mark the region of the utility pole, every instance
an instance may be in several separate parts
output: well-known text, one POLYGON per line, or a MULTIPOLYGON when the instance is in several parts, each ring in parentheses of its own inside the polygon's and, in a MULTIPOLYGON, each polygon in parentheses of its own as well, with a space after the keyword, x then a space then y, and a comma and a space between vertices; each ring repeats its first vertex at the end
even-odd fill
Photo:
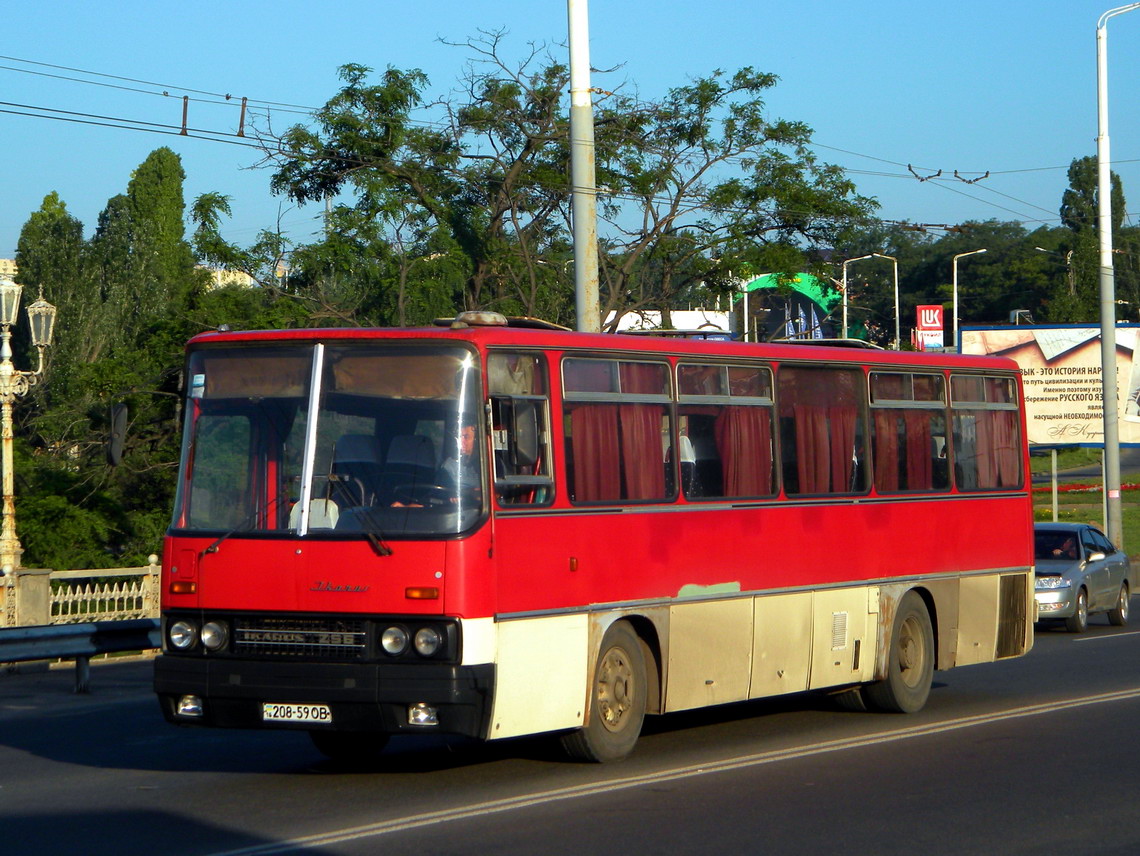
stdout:
POLYGON ((570 135, 573 237, 575 270, 576 329, 583 332, 601 332, 598 266, 594 132, 590 71, 587 0, 567 0, 569 31, 570 69, 570 135))

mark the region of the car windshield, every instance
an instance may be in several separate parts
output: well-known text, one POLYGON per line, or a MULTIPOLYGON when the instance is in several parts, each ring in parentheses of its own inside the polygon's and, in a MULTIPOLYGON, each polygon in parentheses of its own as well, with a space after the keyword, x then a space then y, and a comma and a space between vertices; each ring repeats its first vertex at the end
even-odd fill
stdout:
POLYGON ((1040 560, 1075 560, 1080 558, 1079 533, 1073 530, 1050 530, 1036 529, 1035 534, 1035 559, 1040 560))
POLYGON ((173 528, 221 535, 238 532, 346 537, 403 537, 455 534, 473 526, 483 509, 483 444, 475 441, 481 395, 477 360, 471 350, 451 344, 299 343, 295 345, 204 347, 191 353, 188 365, 188 392, 181 475, 173 528))

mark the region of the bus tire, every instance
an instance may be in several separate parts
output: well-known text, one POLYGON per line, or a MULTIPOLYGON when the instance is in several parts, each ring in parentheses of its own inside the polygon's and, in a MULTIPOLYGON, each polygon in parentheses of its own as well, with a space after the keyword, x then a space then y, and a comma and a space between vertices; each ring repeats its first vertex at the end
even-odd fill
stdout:
POLYGON ((309 731, 310 738, 316 749, 327 758, 337 763, 360 763, 375 759, 382 751, 388 742, 388 735, 383 733, 319 730, 315 729, 309 731))
POLYGON ((921 709, 926 703, 932 684, 935 656, 934 637, 929 613, 923 598, 911 590, 900 601, 893 625, 886 678, 867 685, 864 689, 865 699, 875 709, 886 712, 913 713, 921 709))
POLYGON ((627 621, 617 621, 607 630, 600 646, 589 696, 590 706, 584 727, 562 736, 561 741, 565 752, 573 759, 598 763, 622 760, 632 751, 640 734, 645 714, 647 690, 646 665, 641 642, 627 621))

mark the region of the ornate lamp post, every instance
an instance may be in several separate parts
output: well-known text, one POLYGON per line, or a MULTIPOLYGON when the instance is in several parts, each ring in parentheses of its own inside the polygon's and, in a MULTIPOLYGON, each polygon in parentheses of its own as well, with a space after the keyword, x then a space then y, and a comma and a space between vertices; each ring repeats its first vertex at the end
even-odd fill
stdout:
POLYGON ((0 570, 6 575, 19 566, 22 550, 15 528, 14 476, 13 471, 13 431, 12 406, 16 399, 25 395, 43 374, 44 351, 51 343, 57 309, 41 297, 28 306, 27 313, 31 329, 31 339, 38 352, 38 363, 35 371, 19 371, 12 364, 11 336, 10 327, 16 323, 22 286, 6 275, 0 275, 0 466, 2 470, 2 527, 0 531, 0 570))

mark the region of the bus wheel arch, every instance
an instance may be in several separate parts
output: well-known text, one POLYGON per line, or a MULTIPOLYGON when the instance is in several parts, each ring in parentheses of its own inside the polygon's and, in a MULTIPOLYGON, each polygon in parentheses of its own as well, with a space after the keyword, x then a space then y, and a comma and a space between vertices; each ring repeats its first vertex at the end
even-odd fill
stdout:
POLYGON ((633 750, 639 736, 648 704, 649 672, 656 672, 656 665, 647 662, 650 650, 630 620, 621 619, 612 623, 603 634, 592 670, 583 726, 562 736, 561 743, 568 755, 574 759, 598 763, 621 760, 633 750))
POLYGON ((886 648, 885 674, 882 678, 864 687, 864 697, 871 707, 879 711, 909 713, 918 711, 924 706, 930 692, 937 655, 937 649, 931 605, 920 590, 913 589, 908 591, 899 599, 892 622, 892 629, 886 648))

